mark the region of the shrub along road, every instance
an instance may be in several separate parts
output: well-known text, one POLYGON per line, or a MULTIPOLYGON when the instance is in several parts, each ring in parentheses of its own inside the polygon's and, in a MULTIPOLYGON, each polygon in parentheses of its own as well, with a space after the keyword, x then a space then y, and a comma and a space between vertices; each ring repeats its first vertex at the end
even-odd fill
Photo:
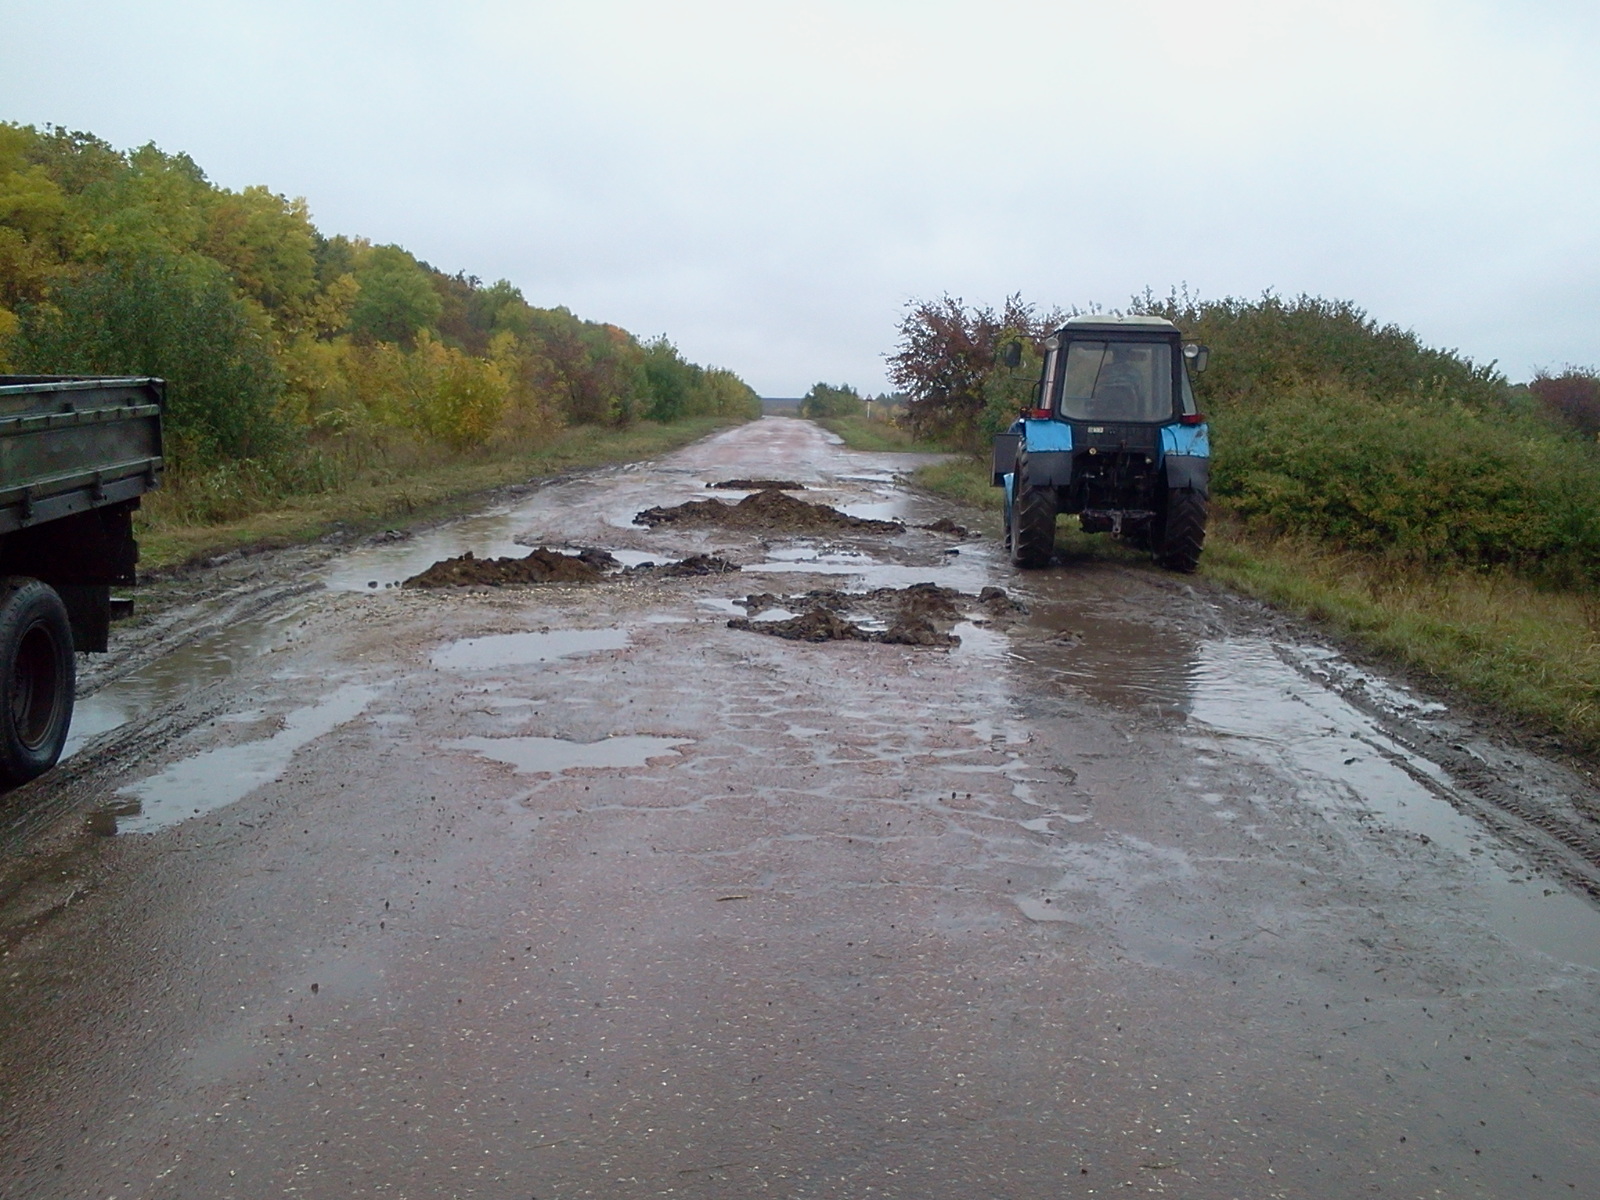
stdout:
POLYGON ((1161 1190, 1188 1196, 1581 1195, 1599 1162, 1600 927, 1585 850, 1507 809, 1507 796, 1583 842, 1597 799, 1581 781, 1341 658, 1302 629, 1204 585, 1113 562, 1016 576, 987 543, 920 528, 949 513, 895 483, 916 457, 844 452, 810 423, 767 418, 649 464, 570 479, 456 524, 317 561, 283 557, 283 596, 183 651, 102 674, 85 710, 107 728, 54 773, 8 797, 0 887, 0 1195, 782 1196, 1019 1197, 1161 1190), (972 596, 999 585, 1030 607, 1015 624, 973 604, 952 648, 843 641, 798 644, 729 625, 747 594, 900 587, 927 580, 972 596), (607 548, 626 566, 714 552, 743 571, 673 579, 638 571, 583 585, 423 591, 385 586, 462 552, 499 557, 559 543, 607 548), (908 528, 793 537, 759 529, 633 525, 636 512, 716 495, 705 484, 741 476, 799 481, 801 498, 908 528))

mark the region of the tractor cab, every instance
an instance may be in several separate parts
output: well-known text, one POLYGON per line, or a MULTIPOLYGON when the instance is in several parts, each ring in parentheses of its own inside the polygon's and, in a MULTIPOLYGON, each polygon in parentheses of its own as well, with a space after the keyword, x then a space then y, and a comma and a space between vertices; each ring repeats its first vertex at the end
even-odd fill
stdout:
POLYGON ((993 482, 1006 489, 1006 539, 1013 562, 1022 567, 1046 566, 1053 551, 1056 514, 1076 514, 1085 532, 1109 532, 1151 551, 1160 564, 1179 571, 1194 571, 1203 539, 1209 493, 1209 437, 1196 403, 1188 369, 1203 370, 1209 355, 1204 347, 1183 344, 1179 328, 1163 318, 1086 316, 1071 318, 1046 340, 1044 361, 1032 408, 995 441, 993 482))

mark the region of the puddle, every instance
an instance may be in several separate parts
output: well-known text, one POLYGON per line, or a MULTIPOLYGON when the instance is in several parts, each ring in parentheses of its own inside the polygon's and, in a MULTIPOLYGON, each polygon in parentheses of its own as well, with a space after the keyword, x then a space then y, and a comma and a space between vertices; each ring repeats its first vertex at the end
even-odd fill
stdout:
POLYGON ((470 737, 442 743, 446 748, 468 750, 488 759, 509 764, 519 773, 558 774, 568 770, 582 768, 619 769, 643 767, 653 758, 668 755, 680 756, 679 747, 693 744, 693 739, 629 735, 585 743, 547 737, 520 737, 504 738, 470 737))
POLYGON ((958 657, 969 657, 990 660, 999 659, 1009 654, 1011 647, 1010 639, 1003 633, 991 628, 977 626, 969 622, 960 622, 955 625, 952 631, 961 641, 953 652, 958 657))
POLYGON ((431 661, 435 667, 452 670, 477 670, 529 665, 607 650, 622 649, 630 643, 626 629, 612 629, 535 631, 464 639, 450 644, 434 652, 431 661))
POLYGON ((297 750, 360 715, 382 689, 361 685, 349 685, 336 689, 323 702, 289 712, 280 731, 268 738, 209 750, 183 760, 142 781, 119 790, 122 803, 108 807, 93 817, 101 822, 100 832, 152 833, 198 815, 209 813, 239 800, 258 787, 279 778, 297 750))
POLYGON ((181 647, 76 701, 72 723, 62 757, 69 758, 91 739, 231 675, 240 663, 255 659, 289 642, 299 622, 302 606, 296 606, 269 619, 247 619, 188 646, 181 647))
MULTIPOLYGON (((1236 639, 1204 646, 1195 674, 1190 723, 1229 737, 1228 750, 1259 759, 1318 785, 1301 788, 1302 798, 1326 811, 1347 815, 1362 809, 1386 824, 1422 836, 1476 862, 1489 904, 1488 925, 1505 939, 1600 971, 1600 911, 1555 880, 1505 869, 1488 857, 1497 842, 1474 820, 1418 780, 1406 768, 1423 775, 1447 791, 1454 789, 1448 774, 1432 762, 1394 742, 1343 697, 1303 678, 1264 641, 1236 639)), ((1397 711, 1426 712, 1435 708, 1386 682, 1380 695, 1397 711)))
POLYGON ((796 546, 771 548, 767 551, 769 561, 776 562, 841 565, 859 568, 871 565, 876 561, 864 552, 843 550, 823 551, 811 545, 802 544, 796 546))
POLYGON ((1076 608, 1036 606, 1032 625, 1051 632, 1048 642, 1018 645, 1018 653, 1047 672, 1054 681, 1072 691, 1115 708, 1156 714, 1188 712, 1199 682, 1199 644, 1188 633, 1099 616, 1076 608))
MULTIPOLYGON (((1415 777, 1421 774, 1448 794, 1455 786, 1444 769, 1391 740, 1366 713, 1285 662, 1274 643, 1254 637, 1202 642, 1182 632, 1058 609, 1040 614, 1035 624, 1056 629, 1056 640, 1016 644, 1015 653, 1073 690, 1114 708, 1183 719, 1197 736, 1192 744, 1211 752, 1250 759, 1299 784, 1296 799, 1345 820, 1364 815, 1449 849, 1474 865, 1490 928, 1509 941, 1585 967, 1600 969, 1600 911, 1556 880, 1503 867, 1491 855, 1499 843, 1479 823, 1415 777)), ((1440 706, 1413 696, 1402 686, 1373 678, 1364 690, 1388 712, 1411 716, 1436 712, 1440 706)), ((1365 677, 1329 651, 1293 648, 1320 677, 1344 681, 1365 677)), ((1238 817, 1217 795, 1201 797, 1225 820, 1238 817)))
POLYGON ((419 574, 437 562, 470 552, 480 557, 524 557, 529 548, 515 539, 523 530, 517 518, 517 506, 507 505, 401 540, 358 547, 334 561, 324 575, 325 585, 334 590, 365 591, 399 584, 403 580, 419 574))
POLYGON ((744 566, 744 576, 810 574, 860 579, 867 588, 902 587, 932 580, 955 589, 975 593, 993 582, 993 566, 985 550, 974 553, 964 550, 960 556, 947 556, 936 566, 899 563, 829 554, 802 560, 780 560, 773 554, 768 560, 744 566))

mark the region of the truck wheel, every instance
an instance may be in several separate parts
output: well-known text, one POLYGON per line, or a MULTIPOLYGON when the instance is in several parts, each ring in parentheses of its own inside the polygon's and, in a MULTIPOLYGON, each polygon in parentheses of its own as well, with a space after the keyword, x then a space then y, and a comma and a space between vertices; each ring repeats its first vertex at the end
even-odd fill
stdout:
POLYGON ((0 581, 0 786, 13 787, 36 777, 55 765, 65 744, 73 709, 75 678, 74 648, 66 608, 53 588, 37 580, 14 577, 0 581))
POLYGON ((1154 546, 1156 562, 1164 568, 1183 573, 1192 573, 1197 567, 1204 541, 1208 510, 1207 498, 1193 489, 1169 489, 1166 498, 1166 508, 1154 546))
POLYGON ((1012 563, 1019 568, 1035 569, 1047 566, 1053 554, 1056 518, 1056 494, 1054 488, 1031 486, 1028 480, 1026 455, 1024 451, 1017 459, 1009 533, 1009 550, 1012 563))

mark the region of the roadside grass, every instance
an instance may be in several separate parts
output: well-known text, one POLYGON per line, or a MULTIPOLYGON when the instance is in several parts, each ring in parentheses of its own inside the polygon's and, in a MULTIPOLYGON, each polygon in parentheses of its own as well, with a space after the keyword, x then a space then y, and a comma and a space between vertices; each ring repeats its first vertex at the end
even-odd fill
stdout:
MULTIPOLYGON (((1506 572, 1449 571, 1336 550, 1313 541, 1258 534, 1214 512, 1200 571, 1205 578, 1316 623, 1378 657, 1400 665, 1451 691, 1556 735, 1576 750, 1600 752, 1600 598, 1590 593, 1546 588, 1506 572)), ((1001 490, 989 487, 988 462, 964 456, 920 469, 912 476, 916 485, 981 510, 992 534, 1001 531, 1001 490)), ((1148 559, 1101 536, 1084 535, 1063 525, 1057 535, 1062 557, 1148 564, 1148 559)))
POLYGON ((1578 750, 1600 751, 1600 600, 1588 593, 1543 587, 1503 571, 1442 570, 1335 551, 1299 540, 1255 535, 1222 521, 1209 539, 1201 572, 1219 583, 1321 624, 1364 647, 1478 701, 1555 734, 1578 750))
POLYGON ((918 440, 906 430, 887 421, 871 419, 864 416, 819 419, 817 423, 844 439, 846 445, 851 449, 874 452, 949 453, 949 446, 918 440))
POLYGON ((471 510, 485 492, 507 485, 609 464, 649 458, 672 451, 737 422, 725 417, 701 417, 665 424, 642 420, 621 430, 584 425, 566 429, 536 445, 502 445, 463 455, 440 451, 436 457, 369 467, 327 490, 270 499, 229 520, 207 521, 190 518, 181 486, 160 489, 146 496, 136 521, 141 571, 158 570, 242 547, 272 547, 312 541, 334 530, 360 532, 433 520, 471 510))

